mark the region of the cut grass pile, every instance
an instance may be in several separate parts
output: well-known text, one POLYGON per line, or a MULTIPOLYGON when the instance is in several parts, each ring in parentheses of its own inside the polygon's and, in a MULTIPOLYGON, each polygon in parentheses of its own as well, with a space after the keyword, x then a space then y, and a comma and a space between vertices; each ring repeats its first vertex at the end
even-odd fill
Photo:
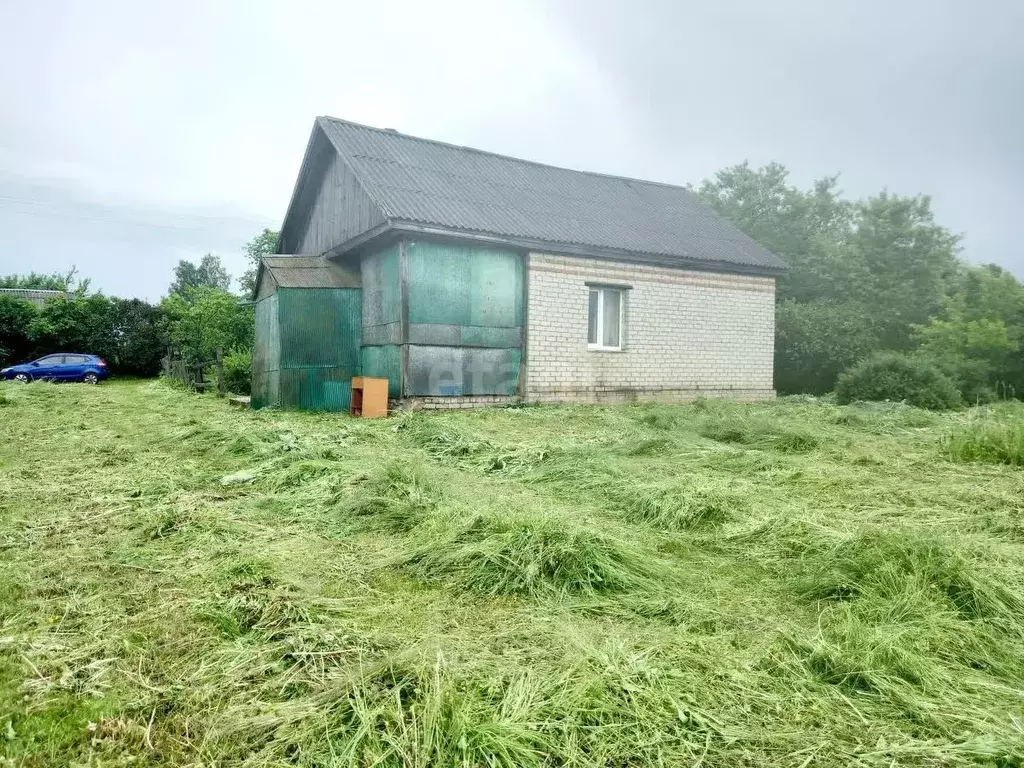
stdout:
MULTIPOLYGON (((412 552, 402 563, 410 572, 429 580, 448 581, 464 589, 487 595, 519 595, 526 596, 587 594, 628 589, 655 589, 658 583, 653 576, 657 571, 643 554, 624 543, 571 523, 571 513, 562 512, 563 521, 553 516, 480 516, 412 552)), ((662 578, 671 577, 671 570, 662 567, 662 578)))
POLYGON ((1024 758, 1024 473, 1009 460, 1024 406, 1009 405, 935 415, 897 404, 839 406, 803 398, 748 406, 704 400, 687 406, 537 407, 399 416, 367 422, 331 415, 234 411, 218 400, 143 382, 99 386, 0 385, 0 766, 454 766, 1021 765, 1024 758))

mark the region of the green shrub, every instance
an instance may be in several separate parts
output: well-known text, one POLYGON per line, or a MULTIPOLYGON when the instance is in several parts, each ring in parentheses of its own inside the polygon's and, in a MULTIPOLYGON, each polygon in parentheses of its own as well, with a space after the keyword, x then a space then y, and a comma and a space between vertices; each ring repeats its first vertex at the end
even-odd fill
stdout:
POLYGON ((20 362, 30 357, 34 345, 28 330, 37 314, 36 308, 30 303, 10 295, 0 295, 0 367, 20 362))
POLYGON ((858 401, 902 401, 914 406, 934 410, 944 410, 954 408, 961 404, 961 397, 953 381, 930 362, 899 353, 888 352, 877 354, 855 365, 840 376, 836 390, 836 400, 840 405, 858 401))
POLYGON ((252 366, 252 350, 236 351, 225 356, 223 362, 224 372, 228 391, 237 394, 249 394, 251 388, 252 366))
POLYGON ((986 421, 975 422, 952 433, 946 440, 945 446, 952 460, 963 462, 983 462, 1024 466, 1024 424, 1011 422, 986 421))
POLYGON ((776 331, 775 384, 781 394, 811 393, 821 395, 834 388, 838 374, 856 361, 880 346, 874 319, 868 309, 856 302, 840 303, 819 299, 807 302, 788 300, 780 301, 776 309, 776 331))

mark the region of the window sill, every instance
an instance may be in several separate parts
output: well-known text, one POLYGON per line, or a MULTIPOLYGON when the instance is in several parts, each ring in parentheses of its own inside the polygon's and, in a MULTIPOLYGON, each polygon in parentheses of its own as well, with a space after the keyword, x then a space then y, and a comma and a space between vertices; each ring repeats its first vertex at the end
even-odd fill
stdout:
POLYGON ((588 344, 588 351, 593 352, 601 352, 620 353, 626 351, 621 347, 607 347, 599 345, 588 344))

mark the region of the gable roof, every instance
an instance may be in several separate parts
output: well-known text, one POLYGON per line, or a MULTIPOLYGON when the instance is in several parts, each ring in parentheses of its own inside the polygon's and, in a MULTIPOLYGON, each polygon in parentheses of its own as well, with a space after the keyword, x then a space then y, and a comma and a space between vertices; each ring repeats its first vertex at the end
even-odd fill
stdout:
POLYGON ((321 116, 313 129, 322 131, 390 226, 415 225, 469 235, 483 235, 538 249, 627 257, 679 266, 708 264, 777 272, 787 265, 717 214, 688 189, 660 183, 561 168, 321 116))
POLYGON ((259 295, 260 285, 266 275, 270 276, 278 288, 352 288, 361 286, 361 274, 357 271, 347 270, 338 264, 319 256, 313 257, 289 256, 270 256, 261 258, 254 290, 254 294, 259 295))

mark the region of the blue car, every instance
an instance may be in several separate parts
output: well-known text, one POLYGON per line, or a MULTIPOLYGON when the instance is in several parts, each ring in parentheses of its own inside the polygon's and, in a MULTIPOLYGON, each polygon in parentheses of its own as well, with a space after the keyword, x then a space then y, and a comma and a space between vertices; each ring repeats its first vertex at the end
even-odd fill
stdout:
POLYGON ((109 376, 106 364, 101 358, 93 355, 70 353, 57 353, 42 357, 35 361, 2 369, 0 375, 3 379, 27 382, 35 380, 54 381, 70 381, 96 384, 109 376))

